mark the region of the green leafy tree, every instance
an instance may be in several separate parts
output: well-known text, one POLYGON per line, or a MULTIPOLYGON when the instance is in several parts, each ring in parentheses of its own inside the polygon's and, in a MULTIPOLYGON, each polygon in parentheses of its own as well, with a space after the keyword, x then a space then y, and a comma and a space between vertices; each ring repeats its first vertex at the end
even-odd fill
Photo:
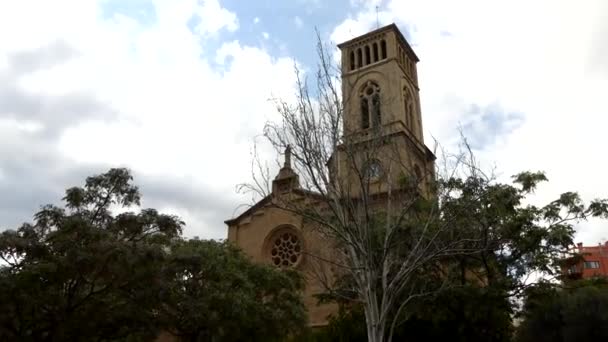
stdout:
POLYGON ((87 178, 85 187, 74 187, 66 190, 65 208, 47 205, 37 213, 33 224, 25 224, 15 231, 9 230, 0 234, 0 256, 6 264, 0 271, 1 294, 0 303, 0 340, 82 340, 119 339, 131 336, 149 337, 155 335, 153 311, 161 284, 158 275, 165 257, 164 248, 181 233, 183 223, 174 216, 160 214, 152 209, 143 209, 139 213, 127 212, 114 216, 109 209, 113 206, 127 207, 139 204, 140 196, 137 188, 131 184, 131 176, 126 169, 113 169, 104 174, 87 178))
MULTIPOLYGON (((469 285, 460 287, 453 287, 439 292, 435 295, 422 298, 412 303, 409 309, 410 315, 402 318, 393 333, 393 341, 414 341, 437 340, 462 341, 511 341, 512 329, 510 313, 511 309, 509 300, 501 293, 495 294, 491 288, 483 288, 476 286, 469 285)), ((367 341, 367 336, 364 325, 365 319, 363 308, 359 305, 343 305, 339 311, 331 317, 328 326, 317 333, 314 340, 318 342, 325 341, 367 341)))
POLYGON ((591 281, 585 281, 570 285, 571 287, 563 288, 554 284, 545 284, 528 290, 523 315, 523 321, 518 329, 516 341, 521 342, 536 341, 534 342, 555 341, 571 342, 578 341, 608 341, 608 287, 605 279, 591 281))
POLYGON ((300 275, 294 271, 280 271, 273 267, 251 263, 242 253, 230 244, 212 241, 189 240, 176 244, 164 272, 170 286, 164 294, 161 313, 165 320, 165 326, 175 335, 189 341, 282 341, 302 330, 306 322, 306 311, 300 296, 304 284, 300 275))
POLYGON ((537 273, 556 279, 561 273, 562 261, 572 245, 575 231, 575 224, 592 217, 608 218, 608 201, 601 199, 593 200, 587 206, 576 192, 566 192, 544 206, 526 204, 528 198, 542 182, 548 181, 543 172, 524 172, 514 176, 512 185, 495 182, 493 177, 487 177, 473 167, 466 178, 450 178, 441 182, 447 196, 442 199, 442 210, 448 217, 452 217, 455 228, 468 234, 470 241, 467 245, 479 253, 456 255, 453 259, 462 284, 474 274, 480 282, 506 290, 509 296, 520 294, 527 286, 528 274, 537 273))
MULTIPOLYGON (((511 317, 515 310, 516 301, 534 282, 529 281, 528 276, 535 273, 550 279, 560 276, 563 257, 569 254, 569 248, 573 243, 576 223, 591 217, 606 218, 606 200, 595 200, 586 206, 576 193, 567 192, 542 207, 523 203, 539 184, 547 180, 543 173, 524 172, 513 177, 513 184, 503 184, 484 174, 472 164, 467 163, 466 176, 437 179, 439 209, 440 214, 430 222, 424 217, 429 204, 421 200, 400 231, 402 241, 408 241, 406 233, 422 223, 450 226, 449 230, 442 231, 440 240, 451 240, 453 230, 458 232, 461 250, 438 259, 438 263, 420 265, 410 280, 410 288, 416 288, 419 293, 433 294, 412 299, 407 295, 399 300, 403 302, 410 301, 395 322, 392 338, 403 340, 446 339, 461 341, 509 341, 512 334, 511 317)), ((334 317, 327 332, 335 339, 360 340, 351 336, 358 333, 356 318, 364 319, 362 312, 350 314, 340 313, 334 317)), ((358 298, 352 290, 351 280, 347 274, 336 282, 331 292, 322 299, 342 301, 349 296, 354 303, 358 298)), ((407 242, 400 244, 405 247, 403 258, 408 256, 407 242)))
POLYGON ((280 340, 305 324, 305 312, 299 293, 303 281, 293 274, 254 264, 233 248, 221 243, 209 241, 183 240, 181 234, 184 223, 175 216, 161 214, 153 209, 131 211, 140 201, 139 189, 132 184, 132 177, 127 169, 111 169, 107 173, 87 178, 85 185, 68 189, 64 198, 65 207, 45 206, 35 215, 34 223, 0 233, 0 341, 152 341, 162 331, 172 331, 190 341, 280 340), (113 215, 112 208, 122 213, 113 215))

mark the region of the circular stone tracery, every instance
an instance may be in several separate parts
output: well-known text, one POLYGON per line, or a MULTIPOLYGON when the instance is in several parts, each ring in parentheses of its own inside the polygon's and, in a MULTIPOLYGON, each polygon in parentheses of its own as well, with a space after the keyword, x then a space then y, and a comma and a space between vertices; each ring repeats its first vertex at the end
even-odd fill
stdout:
POLYGON ((287 231, 288 232, 283 231, 272 238, 270 250, 270 255, 273 265, 284 268, 287 267, 292 267, 298 264, 301 258, 302 248, 302 243, 299 237, 295 233, 287 231))

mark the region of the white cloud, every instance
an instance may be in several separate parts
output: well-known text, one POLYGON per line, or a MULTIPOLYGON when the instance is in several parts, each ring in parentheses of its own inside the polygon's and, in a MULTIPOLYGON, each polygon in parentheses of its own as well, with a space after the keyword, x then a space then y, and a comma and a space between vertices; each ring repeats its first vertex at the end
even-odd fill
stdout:
MULTIPOLYGON (((222 41, 222 34, 239 31, 239 19, 216 0, 153 0, 157 21, 143 24, 123 14, 103 18, 98 0, 64 0, 46 1, 24 0, 0 3, 0 79, 16 70, 14 55, 47 47, 68 47, 34 69, 26 69, 27 59, 20 57, 18 79, 11 83, 33 99, 39 98, 40 115, 22 118, 4 112, 6 104, 0 104, 0 150, 16 150, 31 141, 32 159, 18 158, 24 168, 33 168, 50 155, 58 154, 53 174, 82 165, 95 169, 99 164, 126 165, 148 180, 179 179, 182 189, 189 187, 202 196, 199 206, 190 204, 199 197, 188 195, 189 205, 180 205, 180 198, 171 203, 156 202, 187 219, 189 236, 225 237, 223 219, 233 214, 231 209, 209 215, 209 197, 237 205, 244 199, 234 194, 234 184, 249 180, 249 163, 253 137, 261 132, 264 121, 275 118, 270 96, 293 97, 293 62, 287 58, 275 59, 266 50, 245 45, 237 40, 222 41), (44 141, 37 138, 60 119, 58 114, 48 108, 59 108, 57 98, 69 98, 73 109, 82 109, 81 118, 72 122, 64 118, 57 137, 44 141), (87 106, 78 101, 82 93, 92 108, 105 114, 87 112, 87 106)), ((537 198, 546 200, 566 190, 580 190, 586 199, 607 195, 608 181, 602 172, 608 167, 602 140, 608 121, 604 89, 608 89, 608 65, 603 57, 608 33, 605 4, 600 0, 577 3, 566 1, 487 1, 483 0, 449 1, 412 1, 390 0, 377 13, 381 25, 394 21, 410 31, 414 48, 422 60, 419 66, 424 126, 428 144, 432 135, 450 145, 458 124, 478 120, 464 115, 472 103, 483 109, 496 105, 508 112, 523 113, 523 123, 509 124, 504 135, 479 153, 487 162, 496 162, 506 176, 523 169, 547 170, 551 183, 540 190, 537 198)), ((331 37, 336 41, 347 40, 376 26, 375 2, 357 3, 360 11, 336 27, 331 37)), ((597 224, 581 225, 579 238, 593 244, 603 236, 597 224)), ((5 165, 0 165, 0 189, 10 174, 5 165)), ((50 190, 71 186, 51 177, 50 190)), ((487 126, 474 124, 472 132, 482 135, 487 126)), ((41 203, 30 203, 34 212, 41 203)), ((0 94, 6 83, 0 83, 0 94)))
POLYGON ((298 29, 303 27, 303 21, 299 16, 295 16, 294 19, 294 23, 296 27, 297 29, 298 27, 298 29))
MULTIPOLYGON (((60 63, 21 75, 18 83, 33 96, 59 96, 76 92, 86 92, 112 110, 105 115, 97 118, 82 112, 83 121, 66 124, 57 140, 49 141, 47 147, 75 165, 103 165, 129 166, 138 176, 162 180, 181 179, 204 198, 217 194, 217 200, 180 206, 179 199, 172 203, 153 201, 178 214, 188 221, 187 235, 221 238, 226 234, 223 221, 233 214, 232 209, 246 200, 234 194, 235 184, 249 180, 250 151, 253 137, 261 132, 264 123, 274 111, 274 107, 268 100, 275 90, 286 96, 293 92, 293 63, 291 59, 275 59, 262 49, 244 45, 237 41, 224 42, 218 50, 209 50, 208 37, 238 29, 238 19, 235 14, 221 7, 217 0, 197 1, 154 0, 158 21, 144 25, 129 17, 118 15, 105 19, 100 14, 99 2, 72 1, 62 0, 49 4, 23 0, 12 4, 0 3, 0 61, 15 53, 48 45, 60 40, 75 51, 74 55, 60 63), (192 32, 187 26, 193 15, 201 18, 192 32), (216 209, 219 202, 233 204, 228 209, 224 206, 211 215, 209 208, 216 209)), ((42 124, 19 120, 19 126, 29 134, 54 120, 52 112, 45 112, 42 124)), ((32 203, 32 211, 43 203, 32 203)), ((0 120, 4 113, 0 106, 0 120)), ((62 184, 65 188, 75 184, 62 184)))
POLYGON ((268 32, 262 32, 262 34, 263 38, 267 40, 267 38, 268 40, 270 36, 268 32))
MULTIPOLYGON (((523 123, 512 127, 478 153, 488 164, 495 163, 505 179, 516 172, 529 169, 546 171, 551 182, 539 190, 536 199, 542 203, 565 191, 578 190, 586 200, 607 196, 608 180, 603 173, 608 167, 608 159, 604 158, 603 135, 608 123, 605 90, 608 86, 608 65, 603 57, 608 35, 606 3, 600 0, 580 2, 546 0, 533 2, 518 0, 508 2, 479 0, 453 1, 446 0, 416 1, 390 0, 378 14, 381 25, 395 22, 412 37, 410 41, 421 61, 418 65, 426 143, 432 145, 432 137, 449 146, 457 135, 457 126, 471 120, 467 110, 471 104, 483 107, 495 105, 523 115, 523 123)), ((376 27, 376 9, 367 5, 336 26, 331 35, 332 41, 344 41, 376 27)), ((598 222, 580 224, 578 238, 589 244, 608 236, 598 222)))
POLYGON ((259 17, 255 17, 253 20, 254 25, 255 24, 258 24, 260 22, 260 18, 259 17))

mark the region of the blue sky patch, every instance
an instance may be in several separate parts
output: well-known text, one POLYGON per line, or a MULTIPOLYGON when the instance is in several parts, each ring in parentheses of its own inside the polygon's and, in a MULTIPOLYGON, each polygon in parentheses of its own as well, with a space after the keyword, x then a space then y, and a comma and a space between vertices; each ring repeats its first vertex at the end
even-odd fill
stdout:
POLYGON ((153 24, 157 19, 156 12, 153 3, 149 0, 106 0, 101 3, 102 15, 106 20, 117 14, 121 14, 132 18, 145 25, 153 24))
POLYGON ((291 1, 269 0, 250 1, 234 0, 226 0, 221 2, 222 6, 235 13, 239 19, 239 28, 237 36, 240 42, 247 45, 262 47, 275 57, 296 56, 300 62, 310 67, 316 64, 316 43, 315 26, 321 33, 325 41, 336 24, 345 18, 351 7, 349 0, 324 1, 318 0, 299 0, 291 1))

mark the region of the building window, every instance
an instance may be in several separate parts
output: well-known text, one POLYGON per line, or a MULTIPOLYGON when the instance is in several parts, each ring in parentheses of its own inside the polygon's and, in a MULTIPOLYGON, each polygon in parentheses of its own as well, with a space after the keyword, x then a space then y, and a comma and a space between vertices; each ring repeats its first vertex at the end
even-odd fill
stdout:
POLYGON ((387 50, 386 41, 383 39, 380 44, 381 46, 381 57, 382 59, 386 59, 387 57, 387 50))
POLYGON ((350 69, 351 71, 355 69, 355 58, 354 51, 351 51, 350 54, 350 69))
POLYGON ((577 270, 577 269, 576 265, 575 265, 568 267, 568 274, 574 274, 578 273, 577 270))
POLYGON ((415 132, 414 125, 415 122, 414 117, 415 113, 414 108, 414 102, 412 94, 410 90, 406 87, 403 88, 404 104, 405 116, 405 120, 407 128, 414 132, 415 132))
POLYGON ((416 178, 416 179, 419 184, 422 180, 422 173, 420 168, 418 164, 414 165, 414 171, 416 178))
POLYGON ((303 248, 301 239, 297 233, 292 229, 281 229, 274 234, 270 240, 269 251, 269 255, 273 265, 282 268, 295 267, 301 262, 303 248))
POLYGON ((377 92, 373 95, 372 100, 372 110, 373 108, 372 115, 372 119, 373 125, 374 127, 378 127, 381 123, 380 101, 380 94, 377 92))
POLYGON ((358 68, 362 67, 362 52, 360 48, 358 49, 357 50, 357 66, 358 68))
POLYGON ((367 65, 371 63, 371 57, 370 48, 369 46, 365 46, 365 65, 367 65))
POLYGON ((599 261, 585 261, 584 264, 584 268, 587 269, 599 269, 600 267, 599 261))
POLYGON ((368 100, 366 97, 362 97, 361 100, 361 129, 365 129, 369 128, 369 107, 368 100))
POLYGON ((383 169, 381 164, 378 160, 374 159, 366 163, 366 165, 364 171, 364 177, 367 181, 374 182, 378 180, 382 177, 383 173, 383 169))
POLYGON ((360 95, 361 121, 361 128, 366 129, 370 127, 370 121, 375 128, 381 124, 381 106, 380 89, 378 85, 372 81, 368 81, 364 86, 361 91, 360 95))
POLYGON ((375 41, 373 44, 373 61, 376 62, 377 62, 379 58, 378 55, 378 45, 375 41))

